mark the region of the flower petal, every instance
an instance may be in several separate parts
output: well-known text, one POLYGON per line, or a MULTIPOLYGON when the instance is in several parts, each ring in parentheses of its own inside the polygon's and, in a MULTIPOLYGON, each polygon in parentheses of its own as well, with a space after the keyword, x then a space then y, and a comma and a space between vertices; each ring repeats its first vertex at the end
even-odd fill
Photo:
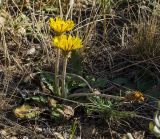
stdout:
POLYGON ((74 26, 74 22, 71 20, 66 20, 66 21, 62 19, 59 17, 55 18, 57 19, 50 18, 49 20, 49 24, 52 29, 58 34, 63 34, 64 32, 72 30, 74 26))
POLYGON ((64 51, 70 51, 81 48, 83 47, 82 42, 82 40, 80 38, 69 35, 70 36, 64 35, 62 35, 58 37, 54 37, 53 40, 53 45, 54 45, 58 48, 62 49, 64 51))

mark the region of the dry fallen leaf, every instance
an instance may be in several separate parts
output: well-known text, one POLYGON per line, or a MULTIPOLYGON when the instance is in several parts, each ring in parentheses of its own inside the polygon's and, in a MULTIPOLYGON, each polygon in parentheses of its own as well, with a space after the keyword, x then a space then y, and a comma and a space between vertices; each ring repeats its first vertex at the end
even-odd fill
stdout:
POLYGON ((67 118, 69 118, 73 116, 74 116, 74 109, 73 108, 69 106, 65 106, 64 111, 65 114, 67 118))
POLYGON ((56 132, 54 132, 53 135, 58 139, 64 139, 64 138, 60 133, 56 132))
POLYGON ((56 106, 58 102, 58 101, 52 98, 48 100, 48 102, 49 106, 53 107, 57 107, 56 106))
POLYGON ((26 29, 24 27, 20 27, 17 31, 18 34, 24 36, 26 35, 26 29))
POLYGON ((42 110, 38 107, 33 107, 29 105, 23 105, 19 107, 17 107, 14 111, 14 115, 15 113, 16 117, 21 118, 34 118, 38 116, 43 110, 42 110))
POLYGON ((71 118, 73 115, 74 117, 74 109, 72 107, 68 106, 65 105, 63 109, 58 108, 57 110, 62 116, 63 114, 63 117, 67 119, 67 120, 71 118))
POLYGON ((27 55, 33 55, 37 52, 36 51, 35 47, 31 47, 27 52, 27 55))
POLYGON ((127 133, 121 138, 124 139, 144 139, 146 137, 144 136, 145 132, 143 131, 136 131, 132 133, 127 133))
POLYGON ((96 94, 101 94, 99 90, 95 89, 93 89, 93 93, 96 94))

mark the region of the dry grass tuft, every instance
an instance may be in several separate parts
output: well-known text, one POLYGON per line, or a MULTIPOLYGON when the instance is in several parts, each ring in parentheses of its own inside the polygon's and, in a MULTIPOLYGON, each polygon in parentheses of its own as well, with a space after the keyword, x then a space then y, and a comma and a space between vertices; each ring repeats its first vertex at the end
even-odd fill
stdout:
MULTIPOLYGON (((41 69, 52 72, 54 71, 55 55, 55 51, 51 42, 51 37, 54 33, 49 29, 48 20, 51 17, 62 16, 65 18, 72 19, 76 22, 76 26, 71 34, 76 34, 83 39, 84 49, 79 52, 82 59, 83 69, 85 75, 90 75, 100 77, 109 78, 127 75, 132 76, 131 73, 136 72, 142 69, 152 71, 159 79, 160 37, 160 2, 155 0, 156 3, 130 2, 123 0, 116 2, 113 0, 75 0, 72 7, 69 0, 34 0, 13 1, 5 0, 0 10, 0 91, 0 110, 3 112, 0 115, 0 120, 2 129, 17 129, 17 132, 22 132, 22 137, 26 134, 31 134, 36 137, 39 132, 39 126, 43 125, 47 129, 52 129, 52 131, 45 131, 46 136, 53 136, 54 131, 49 122, 45 123, 44 119, 35 121, 17 121, 11 113, 13 109, 19 102, 22 98, 20 95, 26 90, 30 92, 36 88, 28 88, 32 83, 27 86, 23 81, 25 77, 38 70, 41 69), (21 122, 24 122, 24 126, 21 126, 21 122)), ((112 136, 113 129, 117 131, 116 135, 128 132, 126 131, 122 131, 123 127, 122 124, 129 124, 125 127, 130 127, 130 131, 137 127, 133 121, 130 120, 126 121, 118 121, 119 125, 116 129, 113 121, 106 121, 108 131, 101 131, 102 134, 112 136)), ((150 112, 154 106, 146 103, 142 106, 139 106, 130 104, 126 109, 141 112, 144 117, 140 117, 146 122, 140 126, 146 130, 146 126, 148 121, 146 117, 150 117, 152 116, 150 112)), ((57 130, 61 129, 63 133, 62 127, 56 127, 57 130)), ((81 127, 82 122, 77 126, 81 127)), ((68 130, 68 125, 64 128, 68 130)), ((155 103, 152 99, 151 103, 155 103)), ((151 135, 146 131, 147 134, 151 135)), ((119 90, 120 93, 121 88, 119 90)))

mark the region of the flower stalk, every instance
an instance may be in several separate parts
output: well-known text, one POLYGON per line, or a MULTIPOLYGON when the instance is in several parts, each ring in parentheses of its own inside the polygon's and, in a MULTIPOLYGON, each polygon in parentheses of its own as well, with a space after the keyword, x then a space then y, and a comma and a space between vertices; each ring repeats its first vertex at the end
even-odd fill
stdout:
POLYGON ((71 31, 74 27, 74 22, 71 20, 63 20, 62 18, 59 17, 55 18, 50 18, 49 26, 53 29, 56 34, 53 38, 52 41, 53 41, 53 45, 58 48, 56 52, 57 52, 55 66, 55 83, 56 91, 59 96, 66 97, 66 72, 68 59, 71 52, 71 51, 82 48, 83 47, 82 42, 82 41, 78 36, 66 35, 65 32, 71 31), (60 91, 59 74, 59 64, 61 52, 61 50, 62 50, 64 58, 63 63, 62 79, 61 82, 61 91, 60 91))
POLYGON ((66 72, 68 60, 70 53, 71 52, 67 52, 65 53, 64 51, 64 56, 63 65, 62 78, 62 97, 64 97, 65 99, 66 95, 66 72))
MULTIPOLYGON (((62 34, 66 32, 67 31, 71 31, 69 30, 73 29, 74 25, 74 22, 71 20, 66 20, 66 21, 59 17, 55 18, 57 19, 51 18, 50 17, 49 24, 52 29, 53 29, 56 34, 55 38, 56 37, 60 37, 64 35, 62 34)), ((56 91, 56 93, 60 96, 61 96, 59 84, 59 77, 58 79, 59 71, 59 66, 60 58, 61 50, 59 49, 56 50, 56 54, 55 69, 55 75, 54 80, 55 78, 54 84, 56 91)))
POLYGON ((59 66, 60 56, 61 52, 60 51, 62 50, 58 49, 57 50, 56 52, 57 56, 56 54, 55 68, 55 83, 54 81, 56 89, 56 93, 60 96, 61 95, 59 85, 59 75, 58 77, 59 73, 59 66))
POLYGON ((53 45, 57 47, 57 49, 58 47, 60 51, 61 49, 63 53, 62 53, 64 57, 63 62, 62 80, 61 81, 62 85, 61 88, 62 86, 61 95, 62 97, 66 97, 66 74, 67 62, 70 54, 72 50, 74 50, 79 49, 83 47, 82 42, 82 41, 79 37, 75 36, 77 37, 69 35, 60 35, 62 36, 57 36, 53 38, 53 45))

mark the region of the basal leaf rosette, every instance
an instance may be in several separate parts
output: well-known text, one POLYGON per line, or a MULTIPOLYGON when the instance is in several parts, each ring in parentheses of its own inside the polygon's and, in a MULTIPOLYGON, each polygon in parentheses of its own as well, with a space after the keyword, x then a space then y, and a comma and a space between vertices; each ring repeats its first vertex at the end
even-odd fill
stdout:
POLYGON ((69 31, 73 29, 75 24, 74 23, 72 20, 63 20, 62 18, 58 17, 57 16, 54 20, 54 18, 50 18, 49 23, 50 27, 59 35, 63 34, 64 32, 69 31))
POLYGON ((53 45, 62 50, 65 52, 69 52, 73 50, 79 49, 83 47, 82 42, 82 40, 78 37, 73 36, 69 35, 60 35, 62 36, 57 36, 53 38, 53 45))

